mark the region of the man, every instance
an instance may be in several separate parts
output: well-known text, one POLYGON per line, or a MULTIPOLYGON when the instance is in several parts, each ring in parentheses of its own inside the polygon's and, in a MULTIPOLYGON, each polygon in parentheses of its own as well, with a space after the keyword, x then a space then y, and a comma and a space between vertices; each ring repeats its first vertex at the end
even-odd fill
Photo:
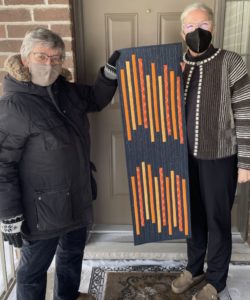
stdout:
POLYGON ((0 103, 0 210, 1 229, 5 239, 15 246, 21 247, 21 257, 17 272, 17 300, 34 300, 45 299, 47 270, 56 254, 56 263, 54 293, 54 300, 94 299, 91 295, 85 294, 79 295, 78 290, 80 282, 83 253, 86 237, 86 227, 93 221, 91 181, 89 124, 86 113, 99 111, 111 101, 117 86, 115 67, 116 60, 119 56, 119 52, 114 52, 105 68, 100 70, 94 86, 88 86, 67 82, 69 72, 61 67, 65 56, 65 46, 60 36, 49 30, 42 28, 38 28, 26 34, 21 47, 20 54, 9 58, 5 65, 8 73, 3 82, 4 90, 0 103))
POLYGON ((230 300, 226 285, 232 246, 231 227, 231 209, 233 204, 238 176, 238 183, 250 181, 250 82, 245 65, 242 59, 238 54, 220 49, 215 49, 211 43, 214 25, 213 11, 205 5, 197 2, 185 9, 181 16, 182 26, 182 36, 186 43, 188 49, 184 56, 184 74, 187 128, 187 135, 189 155, 189 165, 191 208, 191 216, 192 238, 188 239, 187 244, 188 263, 185 271, 176 279, 172 283, 172 291, 178 294, 184 292, 201 281, 205 278, 207 284, 193 296, 192 300, 218 299, 223 296, 230 300), (206 252, 207 250, 207 269, 205 275, 203 270, 206 252))

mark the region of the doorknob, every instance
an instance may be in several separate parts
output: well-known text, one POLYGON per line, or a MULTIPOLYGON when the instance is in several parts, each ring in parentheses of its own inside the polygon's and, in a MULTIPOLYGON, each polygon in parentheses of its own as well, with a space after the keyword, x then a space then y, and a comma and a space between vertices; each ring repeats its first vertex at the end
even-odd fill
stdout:
POLYGON ((147 14, 151 13, 151 9, 147 9, 146 12, 147 14))

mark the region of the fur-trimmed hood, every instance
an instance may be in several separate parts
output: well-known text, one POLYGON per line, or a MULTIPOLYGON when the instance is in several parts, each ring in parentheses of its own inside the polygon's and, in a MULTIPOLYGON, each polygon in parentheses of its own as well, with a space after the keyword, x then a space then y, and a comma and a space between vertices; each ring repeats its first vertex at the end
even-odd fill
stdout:
MULTIPOLYGON (((31 81, 31 75, 28 68, 22 64, 21 57, 20 53, 7 58, 4 64, 4 70, 9 73, 12 77, 19 81, 27 82, 31 81)), ((65 77, 66 80, 69 81, 72 79, 72 75, 70 71, 68 69, 62 68, 61 74, 60 75, 64 77, 65 77)))

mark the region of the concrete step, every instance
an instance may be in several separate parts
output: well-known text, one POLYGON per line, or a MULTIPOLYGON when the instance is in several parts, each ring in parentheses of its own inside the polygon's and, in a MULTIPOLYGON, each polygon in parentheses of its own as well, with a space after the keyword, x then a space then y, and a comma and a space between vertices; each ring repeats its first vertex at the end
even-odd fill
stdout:
MULTIPOLYGON (((133 234, 131 226, 97 226, 90 231, 88 241, 85 249, 84 258, 93 260, 98 259, 110 260, 111 259, 122 259, 124 260, 128 259, 167 260, 187 260, 186 249, 186 244, 185 240, 180 240, 164 241, 134 246, 133 239, 133 234)), ((250 263, 250 248, 248 244, 243 241, 239 233, 235 232, 233 234, 233 248, 231 261, 233 262, 250 263)))

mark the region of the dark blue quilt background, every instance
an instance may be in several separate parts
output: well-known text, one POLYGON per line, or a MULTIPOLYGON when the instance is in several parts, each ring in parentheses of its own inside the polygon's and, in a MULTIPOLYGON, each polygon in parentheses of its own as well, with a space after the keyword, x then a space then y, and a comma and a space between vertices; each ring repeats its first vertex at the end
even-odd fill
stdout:
MULTIPOLYGON (((121 54, 117 64, 117 69, 120 98, 125 146, 127 168, 131 206, 134 234, 134 243, 139 244, 170 239, 181 239, 191 235, 190 223, 189 196, 188 171, 188 159, 186 137, 185 115, 182 74, 180 66, 180 61, 182 61, 182 47, 179 42, 178 44, 172 44, 131 48, 119 50, 121 54), (138 68, 138 58, 143 59, 144 74, 145 84, 147 74, 152 75, 152 68, 151 63, 155 63, 157 77, 163 75, 163 66, 167 65, 169 70, 174 72, 175 78, 179 77, 181 84, 181 100, 182 122, 183 135, 184 143, 180 144, 180 136, 178 132, 178 140, 174 140, 173 136, 168 136, 166 128, 167 142, 162 142, 162 130, 159 132, 155 132, 155 141, 152 142, 150 136, 150 129, 143 126, 137 126, 135 131, 131 129, 132 140, 128 140, 126 126, 126 120, 122 86, 121 69, 126 74, 126 62, 131 62, 131 78, 134 83, 131 59, 131 55, 135 55, 138 68), (159 168, 163 168, 164 172, 164 196, 166 202, 165 178, 170 176, 171 171, 186 181, 187 213, 188 228, 186 228, 186 235, 184 228, 181 232, 179 222, 183 222, 184 227, 184 209, 183 202, 179 208, 177 199, 178 197, 176 187, 174 192, 176 204, 178 226, 172 226, 172 234, 169 234, 168 220, 166 221, 167 226, 163 225, 162 220, 164 216, 161 209, 161 228, 160 233, 157 222, 153 224, 150 216, 150 220, 146 219, 145 210, 146 212, 144 188, 149 189, 149 185, 143 186, 142 173, 141 176, 142 192, 143 200, 144 226, 140 226, 140 234, 136 234, 135 203, 131 182, 131 177, 136 178, 136 167, 141 166, 143 162, 152 166, 152 178, 159 177, 159 168)), ((137 108, 135 100, 135 89, 133 85, 134 111, 136 117, 137 115, 137 108)), ((171 199, 171 212, 166 213, 166 218, 173 213, 173 199, 171 199)), ((127 85, 128 77, 126 76, 126 92, 129 104, 129 90, 127 85)), ((137 189, 136 197, 140 211, 139 194, 137 189)), ((141 225, 143 217, 139 214, 139 220, 141 225)), ((177 98, 176 88, 174 92, 175 102, 177 98)), ((140 78, 138 69, 138 75, 139 89, 140 87, 140 78)), ((159 91, 157 88, 157 101, 159 101, 159 91)), ((171 95, 171 87, 169 82, 169 95, 171 95)), ((178 103, 176 102, 176 116, 178 117, 177 109, 178 103)), ((181 197, 183 194, 182 185, 181 187, 181 197)), ((129 113, 132 108, 129 106, 129 113)), ((164 109, 164 116, 167 114, 164 109)), ((153 103, 153 94, 152 96, 152 105, 153 103)), ((158 102, 158 108, 161 106, 158 102)), ((154 188, 154 197, 156 192, 154 188)), ((163 97, 165 95, 163 89, 163 97)), ((171 117, 171 125, 173 120, 171 117)), ((156 203, 154 202, 156 208, 156 203)))

